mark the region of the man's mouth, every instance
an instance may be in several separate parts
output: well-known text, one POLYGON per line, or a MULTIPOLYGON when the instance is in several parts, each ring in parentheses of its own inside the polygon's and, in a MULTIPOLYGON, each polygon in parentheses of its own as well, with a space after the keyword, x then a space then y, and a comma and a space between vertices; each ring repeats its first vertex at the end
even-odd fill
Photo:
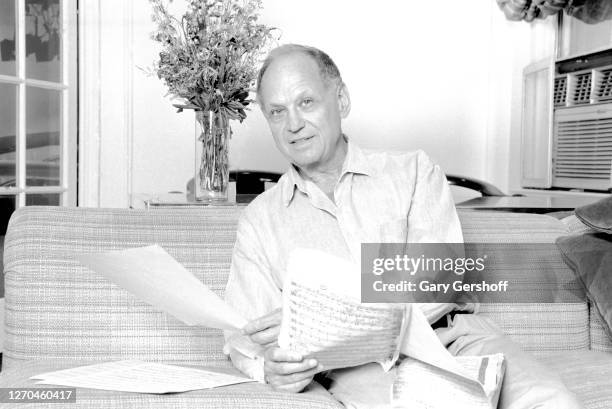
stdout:
POLYGON ((305 137, 297 139, 290 141, 290 144, 299 144, 307 141, 313 138, 315 136, 313 135, 311 136, 305 137))

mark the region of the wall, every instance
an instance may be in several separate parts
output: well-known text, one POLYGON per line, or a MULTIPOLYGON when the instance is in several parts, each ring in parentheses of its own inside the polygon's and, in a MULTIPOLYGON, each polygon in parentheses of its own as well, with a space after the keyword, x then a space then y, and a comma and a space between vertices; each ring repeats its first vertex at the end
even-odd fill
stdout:
POLYGON ((521 187, 520 173, 521 159, 521 154, 522 88, 522 72, 524 67, 530 64, 542 61, 546 61, 552 64, 555 52, 556 30, 555 31, 556 24, 554 19, 550 18, 544 21, 537 21, 527 27, 526 41, 523 42, 525 49, 521 51, 515 64, 513 70, 516 85, 512 90, 512 99, 509 132, 509 149, 507 161, 509 168, 506 178, 507 187, 506 191, 512 193, 520 191, 521 187))
MULTIPOLYGON (((364 146, 401 149, 425 149, 447 172, 489 180, 503 187, 508 186, 511 137, 515 137, 517 102, 520 106, 520 72, 531 51, 529 45, 530 25, 506 22, 494 2, 485 0, 465 2, 441 0, 433 10, 430 2, 403 2, 388 0, 369 2, 313 0, 309 2, 264 0, 263 22, 282 29, 281 43, 290 42, 310 44, 326 50, 338 64, 352 96, 352 111, 345 123, 345 133, 364 146)), ((146 75, 139 67, 150 66, 156 55, 156 44, 148 37, 153 28, 148 1, 142 0, 128 2, 106 0, 100 3, 101 28, 100 77, 100 193, 97 200, 89 200, 90 205, 115 206, 139 205, 142 195, 183 189, 193 170, 194 123, 192 112, 176 114, 160 80, 146 75)), ((276 151, 261 113, 255 108, 244 123, 234 125, 230 161, 233 168, 283 171, 288 165, 276 151)))

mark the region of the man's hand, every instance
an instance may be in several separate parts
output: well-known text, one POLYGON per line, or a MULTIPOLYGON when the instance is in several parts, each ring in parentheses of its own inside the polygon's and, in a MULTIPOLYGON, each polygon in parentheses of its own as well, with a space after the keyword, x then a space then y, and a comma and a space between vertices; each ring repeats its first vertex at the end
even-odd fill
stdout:
POLYGON ((322 371, 323 367, 319 365, 316 359, 305 359, 298 353, 281 349, 277 347, 271 347, 266 350, 264 357, 264 372, 266 382, 272 386, 275 390, 279 390, 298 393, 303 390, 312 380, 315 374, 322 371))
POLYGON ((300 354, 278 348, 277 342, 280 331, 282 309, 276 309, 270 313, 250 322, 242 329, 242 333, 250 338, 254 342, 263 346, 266 350, 264 354, 264 369, 265 379, 274 389, 292 392, 300 392, 311 382, 315 374, 323 370, 315 359, 304 359, 300 354))
POLYGON ((282 310, 279 308, 259 318, 249 322, 242 330, 242 333, 250 338, 255 343, 267 348, 277 344, 277 340, 280 332, 280 327, 282 315, 282 310))

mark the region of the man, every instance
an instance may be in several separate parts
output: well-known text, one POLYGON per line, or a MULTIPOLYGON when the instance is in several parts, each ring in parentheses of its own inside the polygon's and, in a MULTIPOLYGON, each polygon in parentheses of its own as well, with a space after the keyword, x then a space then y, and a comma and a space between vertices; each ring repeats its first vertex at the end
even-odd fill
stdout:
MULTIPOLYGON (((341 122, 350 112, 350 96, 336 66, 326 54, 315 48, 296 45, 286 45, 273 50, 264 63, 258 78, 258 102, 268 122, 277 147, 292 165, 276 186, 261 195, 246 208, 240 221, 226 293, 226 300, 252 321, 243 329, 243 335, 266 348, 263 359, 250 359, 234 350, 229 352, 234 365, 249 376, 265 381, 278 390, 299 392, 310 385, 315 374, 325 370, 315 359, 304 359, 299 354, 279 348, 276 342, 281 320, 281 295, 288 255, 296 248, 314 248, 359 261, 361 242, 462 242, 461 230, 448 185, 442 172, 423 152, 401 153, 367 152, 357 147, 342 133, 341 122)), ((493 324, 474 314, 456 315, 449 327, 439 329, 439 337, 452 353, 472 355, 500 352, 507 354, 509 368, 500 403, 507 408, 549 407, 576 408, 580 406, 559 380, 504 338, 493 324)), ((332 371, 327 375, 333 381, 329 391, 348 407, 383 407, 388 404, 392 372, 385 374, 377 363, 354 368, 332 371)), ((440 323, 449 312, 459 309, 470 310, 472 306, 459 306, 455 304, 422 304, 422 308, 430 323, 440 323)))

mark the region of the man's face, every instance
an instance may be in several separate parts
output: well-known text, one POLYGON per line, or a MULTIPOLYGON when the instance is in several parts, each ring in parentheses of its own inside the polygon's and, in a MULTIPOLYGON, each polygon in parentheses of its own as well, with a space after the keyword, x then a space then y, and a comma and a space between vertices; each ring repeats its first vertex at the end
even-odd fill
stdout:
POLYGON ((345 152, 342 138, 341 121, 348 113, 350 106, 349 98, 344 85, 328 82, 323 79, 316 63, 311 57, 300 53, 293 53, 277 57, 267 69, 261 81, 259 96, 262 110, 267 120, 278 148, 290 162, 307 171, 326 171, 339 169, 342 165, 345 152))

